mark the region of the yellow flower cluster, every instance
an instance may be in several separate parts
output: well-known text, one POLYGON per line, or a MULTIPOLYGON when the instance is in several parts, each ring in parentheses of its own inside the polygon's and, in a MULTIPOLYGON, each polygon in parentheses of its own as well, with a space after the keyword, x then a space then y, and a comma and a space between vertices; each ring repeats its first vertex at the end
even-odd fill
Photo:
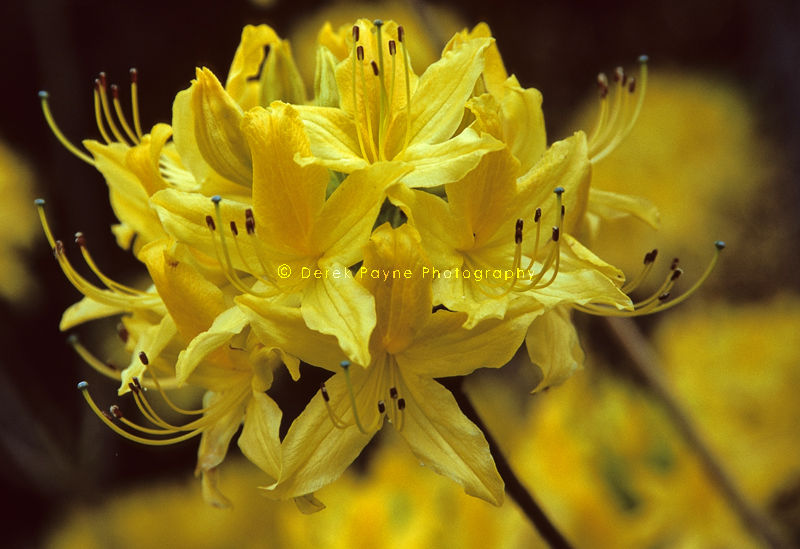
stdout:
POLYGON ((313 94, 310 98, 287 43, 266 25, 246 27, 224 85, 210 69, 199 68, 190 87, 175 96, 172 124, 157 124, 144 133, 138 116, 138 74, 131 72, 132 117, 126 116, 118 89, 99 76, 94 91, 96 117, 103 141, 85 140, 86 153, 69 142, 58 130, 43 92, 43 111, 56 136, 75 155, 99 169, 109 185, 111 205, 120 223, 113 229, 120 246, 132 249, 153 280, 147 289, 132 288, 107 278, 91 255, 82 234, 75 237, 83 259, 101 285, 87 279, 71 264, 64 244, 55 238, 39 200, 42 224, 62 270, 85 298, 64 312, 62 330, 96 318, 122 315, 121 335, 132 360, 122 373, 112 370, 74 339, 75 347, 95 369, 121 380, 119 394, 130 393, 150 426, 130 421, 117 406, 101 411, 82 382, 78 387, 99 418, 124 437, 157 446, 201 436, 197 468, 207 500, 223 507, 228 502, 217 488, 217 470, 241 424, 238 444, 245 456, 263 471, 265 495, 294 501, 308 513, 323 507, 313 493, 338 478, 388 419, 421 463, 461 484, 467 493, 500 505, 504 488, 481 430, 460 411, 452 394, 435 380, 505 365, 525 341, 529 357, 543 371, 539 389, 565 380, 584 358, 569 314, 572 308, 595 314, 636 315, 663 310, 685 298, 668 299, 680 271, 674 264, 657 293, 635 304, 627 295, 653 266, 655 252, 646 254, 644 273, 626 284, 621 272, 595 255, 574 236, 585 226, 589 209, 652 218, 652 207, 627 196, 590 190, 591 164, 609 154, 630 130, 641 107, 646 78, 644 62, 639 82, 618 71, 613 85, 601 77, 601 108, 596 130, 547 145, 539 93, 508 75, 486 24, 453 35, 438 59, 417 75, 408 44, 415 38, 397 23, 362 20, 337 30, 325 24, 318 36, 313 94), (281 437, 282 411, 271 394, 273 377, 283 364, 296 382, 302 363, 332 372, 281 437), (165 390, 186 383, 206 390, 201 409, 185 409, 170 400, 165 390), (154 391, 188 420, 180 426, 166 420, 149 402, 154 391))

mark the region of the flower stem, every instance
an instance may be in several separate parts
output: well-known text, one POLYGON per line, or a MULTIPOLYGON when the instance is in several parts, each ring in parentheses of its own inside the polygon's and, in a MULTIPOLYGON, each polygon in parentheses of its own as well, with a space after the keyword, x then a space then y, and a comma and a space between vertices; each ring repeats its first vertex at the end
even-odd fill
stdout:
POLYGON ((636 324, 631 319, 613 318, 606 318, 607 325, 627 355, 640 378, 663 407, 673 423, 702 464, 708 476, 724 496, 732 509, 736 512, 744 526, 750 530, 752 534, 767 543, 769 547, 778 549, 790 547, 781 534, 773 525, 768 518, 749 502, 730 476, 723 468, 701 436, 688 415, 672 394, 662 375, 657 355, 636 324))
POLYGON ((447 381, 446 385, 452 392, 461 410, 484 434, 495 462, 497 469, 505 484, 506 491, 532 523, 542 538, 551 548, 568 549, 573 547, 560 532, 535 500, 532 495, 522 484, 485 424, 480 417, 467 394, 462 390, 462 378, 456 378, 447 381))

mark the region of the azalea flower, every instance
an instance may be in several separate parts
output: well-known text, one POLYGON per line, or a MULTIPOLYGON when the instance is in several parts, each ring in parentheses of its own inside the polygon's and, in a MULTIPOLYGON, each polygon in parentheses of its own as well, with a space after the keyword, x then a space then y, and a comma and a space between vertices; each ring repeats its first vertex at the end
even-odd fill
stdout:
MULTIPOLYGON (((345 40, 350 54, 334 67, 339 106, 310 106, 299 109, 311 142, 311 154, 302 161, 346 173, 383 161, 403 162, 414 167, 414 171, 404 177, 403 182, 410 187, 434 187, 457 180, 474 168, 484 153, 504 147, 502 142, 469 128, 460 128, 464 114, 464 107, 483 69, 485 53, 492 40, 482 38, 466 41, 451 50, 418 77, 412 69, 403 28, 392 22, 359 20, 345 40)), ((322 44, 335 39, 322 36, 322 44)))
POLYGON ((427 264, 417 233, 408 224, 392 230, 386 223, 373 233, 366 254, 360 282, 374 297, 378 321, 370 339, 371 363, 351 366, 348 361, 336 362, 341 356, 332 341, 311 334, 295 309, 266 308, 248 295, 238 298, 259 337, 310 363, 322 366, 335 372, 292 425, 282 443, 283 469, 279 481, 263 490, 276 497, 304 497, 339 477, 388 418, 421 462, 461 484, 468 493, 499 505, 503 497, 503 483, 496 471, 486 441, 478 428, 461 413, 452 395, 432 378, 465 375, 480 367, 500 367, 508 361, 520 343, 532 314, 512 309, 503 320, 487 320, 469 330, 463 327, 466 315, 443 310, 432 314, 431 280, 422 273, 427 264), (380 279, 380 273, 398 273, 397 277, 380 279))

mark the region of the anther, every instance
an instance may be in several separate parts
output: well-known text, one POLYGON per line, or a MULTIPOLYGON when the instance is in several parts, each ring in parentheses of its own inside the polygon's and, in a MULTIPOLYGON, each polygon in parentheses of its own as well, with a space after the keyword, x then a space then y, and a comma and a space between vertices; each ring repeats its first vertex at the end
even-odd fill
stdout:
POLYGON ((107 84, 107 77, 105 72, 100 72, 96 81, 100 87, 105 88, 106 88, 107 84))
POLYGON ((599 91, 600 98, 603 99, 608 95, 609 89, 608 79, 605 73, 600 72, 597 77, 597 83, 599 91))
POLYGON ((379 400, 377 404, 378 410, 380 414, 384 414, 386 410, 385 404, 383 400, 379 400))
POLYGON ((354 25, 352 31, 353 38, 355 42, 358 42, 360 37, 360 28, 356 25, 354 25))
POLYGON ((406 405, 406 402, 404 398, 400 398, 397 403, 398 409, 399 410, 401 411, 405 409, 406 405))
POLYGON ((379 76, 379 69, 377 64, 373 59, 370 64, 371 64, 372 69, 375 76, 379 76))
POLYGON ((117 332, 119 337, 123 343, 127 343, 130 334, 129 333, 127 329, 121 324, 120 323, 117 327, 117 332))
POLYGON ((54 249, 54 253, 58 256, 63 255, 65 250, 63 242, 60 240, 56 240, 55 243, 54 249))
POLYGON ((248 234, 250 235, 254 234, 255 230, 255 222, 254 215, 251 209, 247 208, 245 212, 246 228, 248 234))
POLYGON ((121 410, 117 404, 110 406, 109 411, 113 417, 117 419, 121 419, 123 416, 123 414, 121 410))
POLYGON ((138 393, 138 389, 137 388, 132 382, 128 382, 128 387, 132 392, 137 393, 138 393))
POLYGON ((388 43, 389 54, 393 56, 396 54, 396 44, 394 40, 389 40, 388 43))
POLYGON ((86 239, 82 232, 76 232, 74 236, 75 242, 78 246, 82 247, 82 248, 86 246, 86 239))
POLYGON ((138 355, 139 358, 141 362, 145 366, 149 364, 149 359, 147 355, 144 351, 140 351, 138 355))
POLYGON ((117 85, 113 83, 110 87, 113 99, 119 99, 119 89, 117 85))
POLYGON ((134 377, 133 376, 132 381, 134 385, 138 390, 139 391, 143 391, 143 388, 138 378, 139 377, 134 377))
POLYGON ((235 221, 232 220, 230 223, 231 232, 232 232, 234 236, 238 236, 238 229, 236 225, 235 221))
POLYGON ((562 203, 561 208, 561 217, 563 218, 565 215, 565 207, 562 203))
POLYGON ((554 226, 552 230, 552 238, 553 242, 558 242, 560 235, 560 231, 559 227, 555 226, 554 226))
POLYGON ((323 398, 326 403, 330 402, 330 397, 327 391, 324 381, 321 385, 320 390, 323 398))
POLYGON ((129 74, 131 83, 136 84, 138 81, 138 72, 136 68, 130 68, 129 70, 129 74))
POLYGON ((206 223, 210 230, 215 231, 216 228, 215 223, 211 215, 206 215, 205 219, 206 223))
POLYGON ((634 94, 636 85, 636 81, 635 77, 631 77, 628 85, 628 89, 629 93, 634 94))
POLYGON ((674 270, 678 268, 679 262, 679 258, 675 257, 672 261, 670 265, 670 270, 674 270))
POLYGON ((399 398, 398 397, 398 392, 396 388, 397 387, 391 387, 389 390, 389 392, 390 398, 395 399, 399 398))
POLYGON ((402 43, 404 42, 404 28, 403 26, 399 26, 397 27, 398 41, 402 43))
POLYGON ((650 264, 654 262, 657 256, 658 251, 657 249, 653 249, 653 250, 645 254, 644 259, 644 264, 646 265, 650 264))
POLYGON ((523 237, 523 219, 517 219, 515 229, 515 244, 521 244, 523 237))
POLYGON ((615 82, 619 82, 623 79, 624 75, 624 71, 622 67, 617 67, 614 72, 613 78, 615 82))
POLYGON ((682 269, 678 268, 676 268, 672 273, 670 280, 673 281, 677 280, 681 275, 683 273, 682 269))
POLYGON ((87 390, 89 386, 88 382, 84 381, 82 381, 77 384, 77 389, 81 391, 87 390))
POLYGON ((101 412, 103 416, 109 420, 109 421, 113 421, 114 419, 114 418, 108 411, 104 410, 101 411, 101 412))
POLYGON ((658 300, 661 302, 663 302, 670 298, 670 293, 668 292, 666 292, 658 296, 658 300))
POLYGON ((542 214, 542 211, 540 207, 537 207, 536 211, 535 209, 534 219, 534 223, 538 223, 541 218, 542 214))
POLYGON ((360 62, 364 60, 364 51, 363 46, 359 45, 356 49, 356 54, 357 58, 360 62))

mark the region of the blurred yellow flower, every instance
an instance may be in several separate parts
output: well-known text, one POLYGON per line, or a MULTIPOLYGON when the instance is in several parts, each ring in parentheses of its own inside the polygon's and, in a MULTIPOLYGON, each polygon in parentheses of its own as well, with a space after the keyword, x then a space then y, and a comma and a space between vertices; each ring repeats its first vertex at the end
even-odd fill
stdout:
POLYGON ((33 198, 34 175, 27 163, 4 144, 0 141, 0 193, 4 196, 2 214, 0 218, 0 271, 0 297, 23 305, 31 290, 33 279, 27 274, 20 252, 30 247, 38 235, 36 228, 36 216, 29 206, 33 198))

